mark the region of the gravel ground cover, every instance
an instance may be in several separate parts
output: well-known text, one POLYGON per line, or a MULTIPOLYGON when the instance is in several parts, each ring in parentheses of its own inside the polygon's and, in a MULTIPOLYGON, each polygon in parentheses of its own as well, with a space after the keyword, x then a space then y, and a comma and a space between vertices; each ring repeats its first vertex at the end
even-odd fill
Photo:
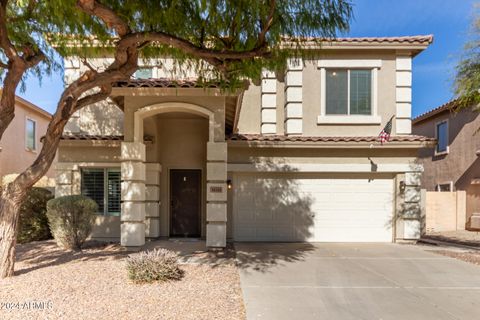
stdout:
POLYGON ((478 251, 469 251, 447 250, 431 250, 431 252, 454 258, 461 260, 478 265, 480 265, 480 252, 478 251))
POLYGON ((161 319, 245 319, 245 314, 238 272, 233 261, 220 264, 202 263, 187 263, 180 266, 186 272, 182 280, 163 283, 136 285, 127 280, 124 260, 127 255, 117 244, 103 245, 94 244, 78 253, 67 252, 58 248, 53 241, 42 241, 18 246, 17 254, 16 277, 0 280, 0 319, 161 319))
POLYGON ((442 241, 471 246, 480 247, 480 232, 475 231, 461 230, 456 231, 452 231, 436 232, 429 233, 422 238, 442 241))

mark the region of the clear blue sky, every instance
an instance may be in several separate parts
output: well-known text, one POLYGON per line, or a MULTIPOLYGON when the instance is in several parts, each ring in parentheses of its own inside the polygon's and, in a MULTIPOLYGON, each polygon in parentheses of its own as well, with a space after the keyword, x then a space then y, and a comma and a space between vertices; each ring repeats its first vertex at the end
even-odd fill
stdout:
MULTIPOLYGON (((413 117, 427 110, 449 101, 453 96, 451 88, 455 65, 461 55, 463 46, 469 35, 474 9, 474 2, 479 4, 480 0, 352 0, 354 7, 354 15, 349 34, 340 36, 395 36, 429 34, 434 34, 434 42, 429 48, 414 59, 413 68, 413 117)), ((63 88, 62 75, 57 74, 49 78, 44 79, 41 87, 36 79, 28 79, 26 92, 20 95, 50 112, 54 112, 56 103, 63 88)))

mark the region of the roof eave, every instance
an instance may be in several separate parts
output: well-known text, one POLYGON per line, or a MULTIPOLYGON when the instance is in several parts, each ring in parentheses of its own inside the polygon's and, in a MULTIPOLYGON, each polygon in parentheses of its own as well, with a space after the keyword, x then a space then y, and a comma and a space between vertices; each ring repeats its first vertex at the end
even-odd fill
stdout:
POLYGON ((421 141, 399 142, 390 142, 383 144, 376 142, 304 142, 282 141, 251 141, 227 140, 228 146, 231 147, 247 147, 270 148, 323 148, 334 149, 338 148, 361 149, 409 149, 432 148, 436 145, 434 141, 421 141))

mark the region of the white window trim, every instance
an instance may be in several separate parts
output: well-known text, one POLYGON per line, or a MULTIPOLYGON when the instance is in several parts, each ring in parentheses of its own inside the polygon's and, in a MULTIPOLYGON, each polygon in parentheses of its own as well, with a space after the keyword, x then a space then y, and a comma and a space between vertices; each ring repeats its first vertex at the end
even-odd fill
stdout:
POLYGON ((445 155, 449 154, 449 123, 448 119, 444 119, 446 120, 442 120, 435 123, 435 139, 437 140, 437 144, 435 147, 434 151, 434 155, 437 156, 445 155), (446 123, 446 139, 447 143, 446 150, 444 151, 439 152, 437 151, 438 141, 438 125, 443 123, 446 123))
MULTIPOLYGON (((317 118, 317 124, 359 124, 376 125, 381 124, 381 116, 378 115, 378 70, 382 64, 382 60, 321 60, 317 63, 320 70, 321 80, 320 93, 321 97, 320 106, 320 114, 317 118), (371 79, 372 83, 372 115, 326 115, 326 68, 356 69, 354 68, 371 69, 372 71, 372 75, 371 79)), ((348 75, 348 81, 350 81, 350 77, 348 75)), ((348 91, 350 90, 348 82, 348 91)))
POLYGON ((437 183, 435 187, 435 191, 438 192, 446 192, 444 191, 439 190, 439 186, 442 185, 449 185, 450 189, 451 190, 447 192, 451 192, 455 191, 453 189, 453 181, 444 181, 446 182, 437 183))
POLYGON ((26 116, 25 119, 25 149, 28 151, 36 153, 34 152, 36 152, 38 148, 37 149, 38 144, 37 139, 37 121, 34 119, 30 117, 26 116), (27 127, 28 121, 32 121, 34 124, 34 148, 29 148, 28 143, 27 145, 28 129, 28 125, 27 127))

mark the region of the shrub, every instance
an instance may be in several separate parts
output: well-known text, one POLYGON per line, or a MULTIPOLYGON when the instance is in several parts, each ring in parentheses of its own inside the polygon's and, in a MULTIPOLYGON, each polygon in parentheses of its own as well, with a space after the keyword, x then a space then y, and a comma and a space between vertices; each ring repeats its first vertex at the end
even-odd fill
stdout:
POLYGON ((37 188, 33 187, 28 193, 20 209, 17 242, 20 243, 25 243, 33 241, 38 241, 50 239, 52 236, 50 231, 46 214, 47 209, 46 209, 48 201, 54 197, 49 190, 42 188, 37 188))
POLYGON ((78 195, 60 197, 47 202, 47 215, 49 222, 50 229, 58 245, 67 249, 80 250, 86 239, 91 232, 95 220, 98 207, 95 201, 87 197, 78 195))
POLYGON ((149 283, 156 281, 178 280, 183 276, 183 272, 178 265, 178 255, 171 251, 161 248, 163 249, 155 249, 151 251, 145 251, 129 256, 126 261, 126 266, 129 279, 130 279, 137 283, 149 283))

